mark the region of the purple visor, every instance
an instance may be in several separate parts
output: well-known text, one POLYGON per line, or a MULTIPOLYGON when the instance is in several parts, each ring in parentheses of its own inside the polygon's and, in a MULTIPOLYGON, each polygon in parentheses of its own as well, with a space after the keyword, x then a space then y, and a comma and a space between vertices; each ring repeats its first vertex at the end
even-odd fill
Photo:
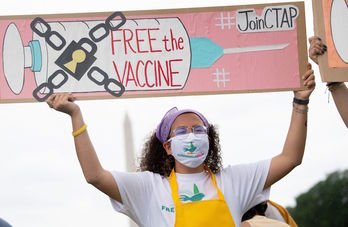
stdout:
POLYGON ((163 143, 167 140, 170 133, 171 127, 176 118, 180 115, 186 113, 193 113, 199 116, 202 121, 203 121, 204 125, 207 129, 208 131, 209 127, 209 124, 207 120, 202 114, 197 111, 190 109, 186 109, 180 110, 179 111, 177 107, 174 107, 171 109, 165 114, 160 123, 157 127, 156 132, 156 137, 163 143))

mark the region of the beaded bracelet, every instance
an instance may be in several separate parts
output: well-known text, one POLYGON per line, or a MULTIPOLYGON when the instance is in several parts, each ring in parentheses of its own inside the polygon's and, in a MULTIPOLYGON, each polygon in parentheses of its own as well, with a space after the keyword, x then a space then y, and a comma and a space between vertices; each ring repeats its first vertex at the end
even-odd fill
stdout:
POLYGON ((306 114, 308 111, 308 106, 305 106, 305 109, 297 108, 299 107, 295 104, 297 103, 293 103, 293 108, 295 112, 302 114, 306 114))
POLYGON ((72 135, 75 137, 79 136, 81 134, 86 130, 87 126, 85 123, 81 128, 74 132, 72 132, 72 135))

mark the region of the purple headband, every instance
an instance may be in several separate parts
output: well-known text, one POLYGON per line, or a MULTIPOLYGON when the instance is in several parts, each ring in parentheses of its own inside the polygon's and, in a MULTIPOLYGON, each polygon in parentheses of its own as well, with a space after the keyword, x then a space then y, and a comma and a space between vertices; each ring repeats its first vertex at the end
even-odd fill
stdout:
POLYGON ((209 129, 209 124, 207 120, 202 114, 197 111, 190 109, 188 109, 178 110, 177 107, 174 107, 171 109, 165 114, 160 123, 157 127, 156 132, 156 137, 163 143, 167 140, 170 133, 171 127, 176 118, 180 115, 186 113, 193 113, 199 116, 200 118, 203 122, 206 128, 209 129))

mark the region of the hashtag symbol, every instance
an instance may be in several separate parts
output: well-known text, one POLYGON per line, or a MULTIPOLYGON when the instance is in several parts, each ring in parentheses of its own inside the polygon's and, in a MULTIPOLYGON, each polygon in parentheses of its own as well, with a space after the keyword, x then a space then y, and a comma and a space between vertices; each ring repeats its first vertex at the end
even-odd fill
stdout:
POLYGON ((221 73, 217 67, 216 70, 213 74, 215 78, 214 77, 213 83, 214 81, 219 89, 220 87, 220 82, 224 88, 225 86, 226 88, 226 82, 230 82, 230 78, 228 76, 227 78, 225 77, 231 74, 226 72, 225 71, 223 67, 221 73))
POLYGON ((220 22, 217 24, 215 24, 216 26, 221 28, 221 30, 224 30, 225 26, 230 30, 232 25, 235 25, 232 20, 235 18, 233 17, 231 17, 230 12, 227 12, 227 16, 225 17, 224 18, 224 14, 222 11, 220 14, 220 17, 216 18, 214 18, 220 22))

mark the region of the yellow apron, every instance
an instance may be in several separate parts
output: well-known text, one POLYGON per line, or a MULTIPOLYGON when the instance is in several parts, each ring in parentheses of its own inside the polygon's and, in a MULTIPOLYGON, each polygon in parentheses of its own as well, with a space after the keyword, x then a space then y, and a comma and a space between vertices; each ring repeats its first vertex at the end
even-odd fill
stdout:
POLYGON ((288 224, 292 227, 298 227, 298 226, 294 220, 291 216, 290 214, 285 208, 278 204, 272 201, 268 200, 267 202, 268 202, 276 208, 277 208, 280 213, 286 222, 288 224))
POLYGON ((223 195, 217 186, 215 177, 213 173, 208 169, 209 172, 213 181, 214 187, 217 189, 218 199, 197 201, 182 204, 179 198, 178 191, 178 186, 175 174, 174 169, 173 169, 169 177, 170 184, 173 198, 175 206, 175 227, 235 227, 234 221, 231 214, 227 204, 224 199, 223 195))

